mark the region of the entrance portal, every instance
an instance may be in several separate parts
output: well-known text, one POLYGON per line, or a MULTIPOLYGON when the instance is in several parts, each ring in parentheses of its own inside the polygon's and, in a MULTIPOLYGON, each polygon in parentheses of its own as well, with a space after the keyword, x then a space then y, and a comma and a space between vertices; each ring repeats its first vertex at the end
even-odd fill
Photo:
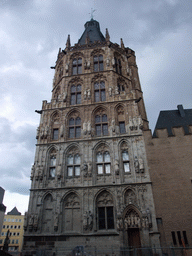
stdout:
MULTIPOLYGON (((129 247, 135 249, 133 248, 138 248, 137 249, 137 254, 135 254, 140 256, 142 255, 141 250, 142 249, 138 249, 139 248, 141 248, 141 246, 140 233, 139 228, 128 228, 128 243, 129 247)), ((132 251, 131 253, 130 251, 130 256, 134 255, 134 251, 132 251)))

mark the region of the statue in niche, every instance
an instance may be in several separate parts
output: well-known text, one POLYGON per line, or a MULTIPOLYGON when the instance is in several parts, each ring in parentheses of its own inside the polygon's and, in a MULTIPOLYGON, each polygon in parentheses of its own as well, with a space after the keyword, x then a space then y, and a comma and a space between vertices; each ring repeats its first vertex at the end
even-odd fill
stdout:
POLYGON ((62 124, 60 128, 60 137, 64 137, 64 125, 62 124))
POLYGON ((35 213, 34 218, 33 227, 36 232, 38 228, 38 215, 36 214, 35 213))
POLYGON ((149 209, 150 208, 147 208, 146 212, 148 219, 149 227, 152 227, 152 220, 151 213, 149 209))
POLYGON ((87 90, 85 90, 84 93, 84 100, 88 99, 87 98, 87 90))
POLYGON ((117 221, 117 230, 123 230, 123 222, 122 218, 118 218, 117 221))
POLYGON ((90 162, 88 162, 88 171, 87 176, 90 177, 92 176, 92 163, 90 162))
POLYGON ((109 66, 110 65, 110 61, 108 57, 106 60, 106 65, 109 66))
POLYGON ((115 66, 115 60, 116 59, 112 58, 112 65, 115 66))
POLYGON ((35 171, 35 162, 32 166, 31 170, 31 174, 30 179, 33 180, 35 171))
POLYGON ((139 169, 142 174, 144 171, 144 162, 142 158, 139 158, 138 162, 139 160, 139 169))
POLYGON ((142 131, 143 127, 143 121, 140 115, 138 118, 138 123, 139 129, 141 129, 142 131))
POLYGON ((87 228, 87 221, 88 223, 87 218, 87 212, 85 211, 83 215, 83 228, 86 232, 87 228))
POLYGON ((137 158, 137 156, 135 156, 134 165, 136 174, 137 173, 139 173, 139 162, 137 158))
POLYGON ((57 167, 57 178, 60 179, 61 179, 61 170, 62 168, 60 163, 57 167))
POLYGON ((89 120, 87 123, 87 131, 90 136, 91 133, 91 122, 89 120))
POLYGON ((109 87, 109 96, 112 96, 112 87, 109 87))
POLYGON ((54 217, 54 231, 57 231, 58 229, 58 214, 59 213, 55 212, 54 217))
POLYGON ((63 101, 66 102, 67 96, 67 92, 63 92, 63 101))
POLYGON ((89 70, 90 66, 90 60, 88 60, 87 63, 87 67, 89 70))
POLYGON ((44 137, 44 127, 41 127, 40 136, 42 140, 44 137))
POLYGON ((83 173, 84 177, 87 177, 88 175, 88 166, 86 162, 84 162, 81 166, 81 170, 83 173))
POLYGON ((43 178, 43 172, 44 166, 43 165, 39 165, 38 168, 38 176, 41 181, 43 178))
POLYGON ((87 123, 85 121, 83 124, 83 134, 86 135, 87 131, 87 123))
POLYGON ((37 165, 35 169, 35 180, 38 180, 39 178, 39 165, 37 165))
POLYGON ((47 124, 45 127, 44 134, 44 138, 48 138, 47 137, 49 133, 49 128, 47 124))
POLYGON ((87 96, 89 100, 91 97, 91 90, 89 89, 87 89, 87 96))
POLYGON ((39 137, 40 131, 40 127, 37 127, 36 139, 40 138, 39 137))
POLYGON ((90 230, 91 231, 93 227, 93 215, 90 210, 88 213, 88 230, 90 230))
POLYGON ((32 231, 33 227, 33 224, 34 218, 33 214, 30 214, 29 217, 29 224, 28 222, 29 226, 28 224, 29 228, 29 231, 32 231))
POLYGON ((116 158, 115 163, 115 174, 118 175, 119 175, 119 162, 116 158))
POLYGON ((66 72, 68 72, 69 66, 68 62, 67 64, 66 62, 65 68, 66 72))
POLYGON ((113 132, 115 132, 115 120, 113 118, 111 123, 112 131, 113 132))
POLYGON ((116 95, 119 94, 119 90, 117 86, 115 88, 115 93, 116 95))

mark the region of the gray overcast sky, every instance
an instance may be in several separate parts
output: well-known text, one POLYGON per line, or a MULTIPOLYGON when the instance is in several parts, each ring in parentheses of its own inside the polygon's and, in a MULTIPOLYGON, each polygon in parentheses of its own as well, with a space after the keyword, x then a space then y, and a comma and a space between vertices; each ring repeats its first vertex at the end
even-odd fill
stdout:
POLYGON ((30 183, 30 171, 34 160, 35 148, 35 139, 36 129, 39 123, 39 115, 34 112, 35 109, 41 109, 42 100, 50 100, 54 71, 49 68, 55 64, 59 47, 64 49, 68 33, 70 34, 72 46, 77 42, 84 30, 84 23, 90 19, 91 8, 95 8, 94 18, 100 22, 101 31, 105 36, 105 28, 108 28, 112 42, 120 43, 120 38, 123 38, 125 46, 131 48, 136 52, 141 84, 144 94, 144 98, 151 130, 153 130, 160 110, 176 109, 178 104, 183 104, 184 108, 192 108, 192 91, 191 87, 192 71, 192 1, 185 0, 54 0, 0 0, 0 84, 1 88, 0 95, 1 106, 0 117, 0 152, 0 185, 6 190, 4 202, 9 212, 15 205, 23 213, 27 208, 30 183))

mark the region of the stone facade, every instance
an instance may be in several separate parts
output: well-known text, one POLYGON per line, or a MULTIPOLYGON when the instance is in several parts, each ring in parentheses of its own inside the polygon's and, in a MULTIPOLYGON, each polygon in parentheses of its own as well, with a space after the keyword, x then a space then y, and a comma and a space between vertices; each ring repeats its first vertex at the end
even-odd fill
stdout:
POLYGON ((192 247, 192 231, 191 227, 192 219, 192 204, 191 185, 192 177, 191 173, 192 159, 191 157, 192 153, 192 118, 191 121, 191 126, 186 122, 185 117, 181 117, 183 124, 188 125, 189 130, 188 134, 186 134, 182 125, 178 127, 171 127, 172 136, 169 136, 168 128, 156 129, 156 137, 152 137, 151 131, 145 131, 144 133, 147 155, 149 166, 150 174, 153 186, 153 192, 155 204, 158 228, 161 234, 161 245, 164 247, 174 246, 175 247, 192 247))
POLYGON ((35 159, 31 172, 31 188, 29 206, 25 219, 25 232, 24 255, 33 255, 38 250, 51 248, 52 252, 59 252, 59 248, 64 247, 73 248, 78 245, 108 248, 114 247, 118 248, 131 246, 144 247, 154 246, 159 247, 159 235, 157 228, 153 197, 145 146, 143 131, 148 129, 148 125, 138 73, 134 51, 125 47, 121 39, 121 45, 111 43, 107 29, 105 39, 101 34, 98 21, 92 20, 85 24, 85 31, 78 44, 70 46, 70 37, 68 37, 65 50, 59 51, 55 67, 55 75, 53 80, 52 97, 51 102, 43 101, 42 110, 38 111, 41 115, 40 125, 37 129, 37 141, 35 159), (87 32, 84 44, 82 41, 87 29, 92 29, 87 32), (95 32, 95 38, 90 32, 95 32))

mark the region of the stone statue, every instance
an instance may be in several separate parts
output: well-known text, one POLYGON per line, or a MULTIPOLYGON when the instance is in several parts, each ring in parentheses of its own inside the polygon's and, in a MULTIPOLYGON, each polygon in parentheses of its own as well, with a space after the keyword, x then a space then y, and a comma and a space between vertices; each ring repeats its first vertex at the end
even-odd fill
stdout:
POLYGON ((91 133, 91 122, 89 120, 87 123, 87 131, 90 136, 91 133))
POLYGON ((27 212, 25 212, 24 221, 24 231, 28 230, 27 229, 27 212))
POLYGON ((144 171, 144 162, 142 158, 139 158, 138 162, 139 160, 139 169, 142 174, 144 171))
POLYGON ((58 214, 59 213, 55 212, 54 217, 54 231, 57 231, 58 229, 58 214))
POLYGON ((31 174, 30 179, 33 180, 35 171, 35 162, 32 166, 31 170, 31 174))
POLYGON ((43 178, 43 172, 44 166, 43 165, 39 165, 38 168, 38 176, 41 181, 43 178))
POLYGON ((66 102, 67 96, 67 92, 65 92, 67 91, 63 92, 63 101, 66 102))
POLYGON ((137 156, 135 156, 134 165, 136 174, 137 173, 139 173, 139 162, 137 158, 137 156))
POLYGON ((33 214, 30 214, 29 217, 29 224, 28 222, 29 226, 28 224, 29 228, 29 231, 32 231, 33 227, 34 218, 33 214))
POLYGON ((115 88, 115 94, 119 94, 119 90, 117 86, 115 88))
POLYGON ((84 93, 84 100, 88 99, 87 98, 87 90, 85 90, 84 93))
POLYGON ((112 96, 112 87, 109 87, 109 96, 112 96))
POLYGON ((85 211, 83 215, 83 229, 86 230, 87 230, 87 222, 88 224, 87 216, 87 212, 85 211))
POLYGON ((38 225, 38 215, 36 214, 35 213, 34 218, 33 227, 35 231, 37 231, 38 225))
POLYGON ((112 65, 115 66, 115 60, 116 59, 112 58, 112 65))
POLYGON ((143 127, 143 121, 140 115, 138 118, 138 123, 139 129, 141 129, 142 131, 143 127))
POLYGON ((146 212, 148 219, 149 227, 152 227, 152 220, 151 213, 149 209, 150 208, 147 208, 146 212))
POLYGON ((84 162, 81 166, 81 171, 83 171, 84 178, 85 177, 89 176, 88 175, 88 166, 86 162, 84 162))
POLYGON ((62 124, 60 128, 60 137, 64 137, 64 125, 62 124))
POLYGON ((87 63, 87 67, 89 70, 90 66, 90 60, 88 60, 87 63))
POLYGON ((45 127, 44 134, 44 138, 47 138, 49 132, 49 128, 47 124, 45 127))
POLYGON ((37 130, 36 139, 40 138, 39 137, 40 131, 40 127, 37 127, 37 130))
POLYGON ((39 178, 39 165, 37 165, 35 169, 35 180, 38 180, 39 178))
POLYGON ((83 124, 83 134, 86 135, 87 131, 87 123, 85 121, 83 124))
POLYGON ((62 170, 61 165, 60 163, 57 167, 57 178, 60 179, 61 179, 61 168, 62 170))
POLYGON ((88 172, 87 173, 88 177, 91 177, 92 175, 92 162, 88 162, 88 172))
POLYGON ((91 97, 91 90, 89 89, 87 89, 87 96, 89 100, 91 97))
POLYGON ((123 228, 123 223, 122 218, 118 218, 117 221, 117 228, 118 230, 122 230, 123 228))
POLYGON ((125 230, 127 230, 129 226, 128 222, 128 218, 127 218, 125 219, 124 220, 125 230))
POLYGON ((66 73, 67 71, 68 73, 69 66, 68 62, 65 66, 66 73))
POLYGON ((40 136, 42 140, 44 137, 44 127, 41 127, 40 136))
POLYGON ((110 65, 110 61, 108 57, 106 60, 106 65, 109 66, 110 65))
POLYGON ((119 175, 119 162, 116 158, 115 163, 115 169, 114 167, 115 171, 115 174, 118 175, 119 175))
POLYGON ((88 229, 91 231, 93 227, 93 215, 90 210, 88 213, 87 223, 88 221, 88 229))
POLYGON ((115 132, 115 120, 113 118, 111 123, 112 131, 113 132, 115 132))

